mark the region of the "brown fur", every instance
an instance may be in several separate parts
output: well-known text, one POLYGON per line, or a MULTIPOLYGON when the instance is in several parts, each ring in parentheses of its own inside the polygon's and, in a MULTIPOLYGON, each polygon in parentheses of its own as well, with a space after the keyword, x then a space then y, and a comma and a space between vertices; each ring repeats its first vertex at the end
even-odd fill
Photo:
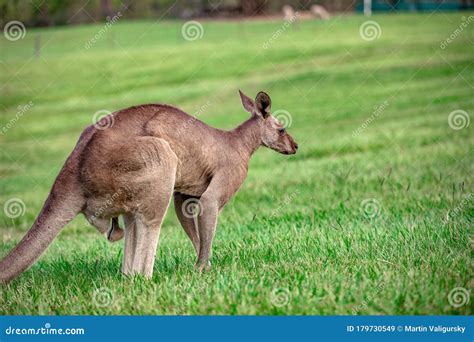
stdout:
POLYGON ((198 256, 197 267, 201 269, 208 267, 219 212, 237 191, 246 177, 250 158, 259 146, 264 145, 286 155, 296 153, 297 145, 270 113, 271 100, 267 94, 260 92, 257 96, 255 102, 240 92, 243 106, 252 116, 234 130, 226 131, 213 128, 172 106, 152 104, 128 108, 114 113, 108 119, 114 124, 106 129, 98 129, 93 126, 86 128, 57 178, 42 210, 31 229, 15 248, 0 263, 0 282, 8 282, 28 268, 48 246, 63 227, 80 212, 112 242, 125 236, 124 257, 122 271, 126 274, 139 273, 151 277, 161 225, 172 196, 178 218, 194 246, 198 256), (200 212, 192 217, 186 214, 183 207, 189 200, 198 204, 200 212), (118 225, 118 215, 124 215, 125 233, 118 225))

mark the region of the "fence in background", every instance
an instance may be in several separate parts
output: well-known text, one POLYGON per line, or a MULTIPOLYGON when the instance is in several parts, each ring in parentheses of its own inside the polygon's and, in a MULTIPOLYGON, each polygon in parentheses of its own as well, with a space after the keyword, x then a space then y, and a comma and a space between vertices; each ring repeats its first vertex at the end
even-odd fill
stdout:
POLYGON ((421 0, 374 0, 364 1, 357 1, 356 10, 358 12, 364 12, 364 3, 371 2, 371 12, 382 11, 389 11, 393 12, 400 11, 432 11, 437 10, 452 11, 474 9, 474 0, 427 0, 429 1, 421 0))

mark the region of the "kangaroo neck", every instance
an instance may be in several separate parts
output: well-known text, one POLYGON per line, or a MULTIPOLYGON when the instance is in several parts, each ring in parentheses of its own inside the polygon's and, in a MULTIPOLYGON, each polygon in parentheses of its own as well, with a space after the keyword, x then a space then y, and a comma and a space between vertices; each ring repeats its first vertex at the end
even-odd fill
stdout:
POLYGON ((232 148, 237 150, 239 155, 248 163, 251 157, 255 152, 261 145, 261 128, 258 121, 258 118, 252 117, 241 124, 237 127, 231 131, 229 131, 230 137, 229 141, 232 146, 232 148))

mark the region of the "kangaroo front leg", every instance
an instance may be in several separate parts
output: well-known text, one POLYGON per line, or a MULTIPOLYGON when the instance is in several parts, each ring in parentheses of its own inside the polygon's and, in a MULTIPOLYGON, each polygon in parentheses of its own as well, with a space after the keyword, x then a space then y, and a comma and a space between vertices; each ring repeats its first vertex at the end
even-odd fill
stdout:
POLYGON ((199 198, 183 194, 176 192, 174 195, 174 203, 176 214, 183 228, 190 239, 195 249, 198 257, 199 256, 200 242, 199 233, 197 227, 197 215, 199 215, 199 211, 194 211, 195 209, 199 210, 199 198))
POLYGON ((199 200, 199 211, 197 220, 200 242, 198 260, 196 265, 198 269, 202 270, 210 266, 209 260, 211 256, 212 244, 216 229, 217 221, 219 212, 237 190, 244 178, 233 170, 227 172, 223 172, 213 177, 208 187, 199 200))
POLYGON ((200 212, 197 220, 198 224, 200 243, 198 260, 196 267, 200 270, 206 269, 210 267, 210 262, 209 260, 211 256, 212 244, 216 229, 219 207, 218 203, 216 199, 210 199, 203 197, 200 201, 200 212))

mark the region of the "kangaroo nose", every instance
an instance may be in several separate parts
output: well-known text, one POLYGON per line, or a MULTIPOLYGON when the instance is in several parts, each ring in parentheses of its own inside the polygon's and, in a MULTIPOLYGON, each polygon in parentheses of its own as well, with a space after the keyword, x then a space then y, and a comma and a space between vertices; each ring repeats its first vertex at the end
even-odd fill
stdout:
POLYGON ((295 148, 297 151, 298 147, 298 144, 296 142, 295 144, 295 148))

